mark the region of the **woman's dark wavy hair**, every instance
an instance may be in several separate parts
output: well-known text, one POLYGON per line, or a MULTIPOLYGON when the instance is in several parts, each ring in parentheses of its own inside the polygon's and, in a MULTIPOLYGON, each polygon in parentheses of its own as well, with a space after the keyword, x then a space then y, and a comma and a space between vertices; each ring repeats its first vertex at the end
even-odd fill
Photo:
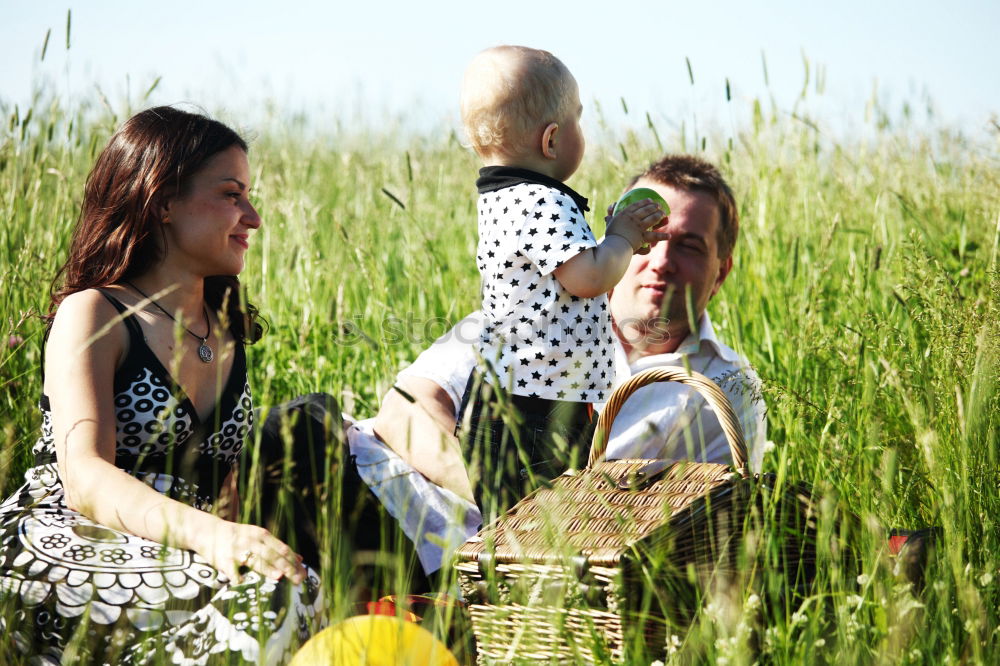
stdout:
MULTIPOLYGON (((112 137, 98 158, 87 180, 80 215, 73 234, 68 258, 53 281, 48 320, 52 320, 58 306, 66 296, 83 290, 107 286, 137 277, 161 260, 164 240, 159 208, 169 198, 185 194, 190 186, 192 177, 216 154, 236 145, 247 152, 247 143, 233 130, 221 123, 201 115, 169 107, 155 107, 140 112, 128 119, 112 137)), ((205 278, 205 297, 207 304, 228 319, 232 335, 246 344, 260 339, 264 329, 257 308, 248 302, 241 302, 240 283, 236 276, 223 275, 205 278)))

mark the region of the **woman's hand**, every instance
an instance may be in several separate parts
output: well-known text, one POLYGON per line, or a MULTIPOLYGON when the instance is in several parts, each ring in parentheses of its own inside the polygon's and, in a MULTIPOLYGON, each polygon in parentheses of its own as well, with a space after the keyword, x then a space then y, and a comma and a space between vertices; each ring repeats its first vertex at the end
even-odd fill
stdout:
POLYGON ((297 585, 305 579, 306 570, 299 555, 292 551, 290 547, 272 535, 269 531, 262 527, 218 519, 214 529, 204 531, 193 548, 214 567, 224 574, 232 581, 240 581, 242 570, 251 570, 275 580, 285 577, 297 585))

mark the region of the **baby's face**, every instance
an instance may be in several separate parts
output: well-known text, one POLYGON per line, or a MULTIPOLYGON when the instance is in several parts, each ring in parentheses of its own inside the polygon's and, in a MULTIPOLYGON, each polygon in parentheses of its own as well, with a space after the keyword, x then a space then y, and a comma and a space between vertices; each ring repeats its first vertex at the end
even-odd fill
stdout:
POLYGON ((555 153, 554 177, 561 181, 565 181, 575 173, 581 163, 585 148, 585 140, 580 123, 582 112, 582 105, 580 101, 578 87, 574 79, 572 83, 572 101, 554 137, 555 143, 554 147, 555 153))

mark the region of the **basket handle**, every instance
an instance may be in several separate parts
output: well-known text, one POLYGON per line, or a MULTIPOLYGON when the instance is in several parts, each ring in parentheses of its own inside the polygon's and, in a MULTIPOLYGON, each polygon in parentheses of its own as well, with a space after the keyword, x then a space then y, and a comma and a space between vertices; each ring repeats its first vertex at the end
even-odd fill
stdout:
POLYGON ((621 408, 633 392, 649 384, 662 381, 675 381, 695 388, 713 408, 718 417, 729 445, 735 469, 745 478, 749 477, 747 449, 741 426, 728 398, 718 385, 700 373, 676 368, 652 368, 636 374, 615 390, 607 402, 599 417, 587 465, 589 467, 602 460, 606 451, 612 425, 621 408))

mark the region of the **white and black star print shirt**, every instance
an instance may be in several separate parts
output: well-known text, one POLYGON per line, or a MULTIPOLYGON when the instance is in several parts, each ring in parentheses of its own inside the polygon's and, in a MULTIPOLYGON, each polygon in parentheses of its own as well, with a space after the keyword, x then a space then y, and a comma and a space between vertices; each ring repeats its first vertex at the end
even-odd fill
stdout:
POLYGON ((532 171, 509 167, 487 167, 480 170, 478 210, 479 232, 477 263, 482 279, 482 307, 486 320, 478 351, 502 384, 515 394, 569 402, 604 402, 614 379, 613 340, 607 297, 579 298, 567 292, 552 274, 556 268, 578 254, 598 245, 584 217, 588 201, 563 183, 532 171))

